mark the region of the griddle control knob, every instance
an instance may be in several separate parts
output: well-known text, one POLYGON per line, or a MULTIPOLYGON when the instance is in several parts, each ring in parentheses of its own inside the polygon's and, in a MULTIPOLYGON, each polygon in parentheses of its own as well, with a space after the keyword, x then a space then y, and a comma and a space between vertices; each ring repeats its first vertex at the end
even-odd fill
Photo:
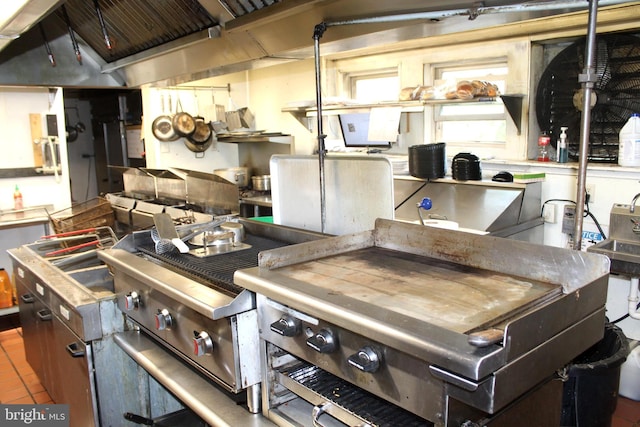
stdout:
POLYGON ((284 315, 278 320, 270 325, 270 329, 274 332, 280 335, 287 337, 292 337, 298 335, 301 331, 301 321, 290 316, 284 315))
POLYGON ((348 363, 352 366, 362 371, 371 373, 375 372, 379 369, 380 365, 381 358, 378 351, 374 348, 370 346, 366 346, 358 350, 358 352, 352 355, 348 359, 348 363))
POLYGON ((322 329, 306 340, 306 344, 313 349, 318 352, 323 353, 328 353, 332 352, 336 349, 338 345, 337 338, 331 330, 326 329, 322 329))
POLYGON ((172 325, 172 317, 167 309, 158 310, 158 312, 155 316, 155 324, 157 330, 161 330, 170 329, 172 325))
POLYGON ((132 291, 125 296, 125 309, 128 310, 137 309, 140 305, 140 298, 138 293, 134 291, 132 291))
POLYGON ((202 356, 213 352, 213 342, 210 336, 207 332, 203 331, 200 332, 194 331, 194 337, 193 341, 194 347, 194 355, 198 356, 202 356))

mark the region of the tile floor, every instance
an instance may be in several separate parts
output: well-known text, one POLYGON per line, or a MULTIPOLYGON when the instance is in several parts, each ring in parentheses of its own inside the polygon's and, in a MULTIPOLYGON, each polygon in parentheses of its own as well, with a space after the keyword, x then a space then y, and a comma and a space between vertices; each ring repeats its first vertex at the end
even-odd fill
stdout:
POLYGON ((12 319, 4 319, 0 328, 0 404, 40 404, 53 403, 51 398, 26 360, 22 337, 22 331, 18 324, 11 324, 12 319))
MULTIPOLYGON (((40 404, 53 403, 47 392, 40 383, 36 375, 26 361, 22 337, 22 331, 17 317, 13 315, 0 319, 0 404, 40 404)), ((620 397, 612 421, 611 427, 640 427, 640 402, 620 397)))

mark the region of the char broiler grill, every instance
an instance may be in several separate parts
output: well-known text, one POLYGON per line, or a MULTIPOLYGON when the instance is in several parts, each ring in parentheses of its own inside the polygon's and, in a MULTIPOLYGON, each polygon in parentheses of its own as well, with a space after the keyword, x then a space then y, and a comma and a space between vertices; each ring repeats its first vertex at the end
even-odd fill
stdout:
MULTIPOLYGON (((135 348, 141 336, 150 338, 145 345, 155 343, 214 383, 234 400, 244 402, 245 396, 249 412, 259 413, 261 376, 259 360, 259 338, 257 330, 257 313, 255 309, 255 295, 233 283, 233 274, 237 269, 257 266, 258 252, 316 238, 320 235, 247 220, 239 220, 245 231, 244 249, 226 252, 219 250, 212 256, 201 257, 175 251, 156 253, 150 230, 134 232, 121 240, 115 247, 100 254, 113 272, 118 307, 139 327, 139 331, 122 333, 115 341, 124 349, 135 348)), ((205 420, 216 418, 216 408, 205 408, 201 405, 191 405, 191 398, 182 396, 185 405, 189 406, 205 420)), ((200 397, 193 396, 194 401, 200 397)))
POLYGON ((590 254, 493 237, 378 219, 374 230, 261 252, 258 267, 237 271, 234 283, 256 293, 263 369, 262 404, 264 415, 281 426, 317 425, 364 426, 431 425, 443 426, 518 425, 517 420, 526 420, 526 425, 558 425, 560 419, 562 384, 554 373, 603 337, 609 260, 605 257, 591 258, 590 254))

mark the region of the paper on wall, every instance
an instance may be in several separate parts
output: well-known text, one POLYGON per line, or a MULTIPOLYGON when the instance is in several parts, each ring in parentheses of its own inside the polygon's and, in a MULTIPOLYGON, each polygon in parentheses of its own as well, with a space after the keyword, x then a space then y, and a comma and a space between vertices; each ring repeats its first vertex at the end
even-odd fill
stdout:
POLYGON ((368 135, 368 141, 388 141, 395 142, 397 139, 401 113, 401 107, 379 107, 370 109, 370 115, 368 135))

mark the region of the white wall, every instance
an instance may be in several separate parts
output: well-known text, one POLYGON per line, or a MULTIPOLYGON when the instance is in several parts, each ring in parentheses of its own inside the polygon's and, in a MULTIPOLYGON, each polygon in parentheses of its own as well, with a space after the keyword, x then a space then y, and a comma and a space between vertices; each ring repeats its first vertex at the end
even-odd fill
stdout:
MULTIPOLYGON (((3 135, 0 141, 0 168, 22 168, 35 167, 30 128, 29 113, 42 114, 43 135, 46 135, 46 114, 58 114, 58 129, 64 129, 64 119, 62 90, 58 89, 50 93, 48 88, 0 88, 0 129, 3 129, 3 135)), ((0 210, 13 209, 13 194, 15 185, 18 185, 22 193, 25 207, 44 205, 53 205, 56 211, 70 206, 71 202, 66 144, 66 138, 63 131, 59 141, 62 164, 62 172, 57 178, 52 175, 34 177, 12 178, 7 178, 0 180, 0 210)))

